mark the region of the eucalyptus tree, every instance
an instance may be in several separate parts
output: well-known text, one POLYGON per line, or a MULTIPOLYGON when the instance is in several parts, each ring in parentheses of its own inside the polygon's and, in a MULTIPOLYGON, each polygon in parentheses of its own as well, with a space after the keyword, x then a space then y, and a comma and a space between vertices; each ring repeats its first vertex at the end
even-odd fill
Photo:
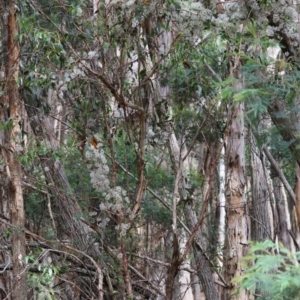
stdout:
POLYGON ((24 227, 25 223, 23 191, 22 186, 22 170, 19 157, 23 150, 22 143, 22 131, 21 126, 23 114, 23 106, 20 98, 18 85, 20 54, 20 47, 18 41, 15 40, 15 36, 19 34, 17 19, 17 14, 16 1, 3 1, 0 6, 1 16, 1 28, 3 40, 1 44, 3 60, 1 65, 4 75, 2 79, 1 100, 1 136, 0 140, 2 172, 6 179, 2 179, 2 184, 6 183, 8 187, 2 186, 2 195, 1 212, 6 220, 10 220, 12 227, 5 230, 11 230, 11 243, 12 255, 9 254, 4 256, 4 267, 8 270, 13 266, 13 281, 5 284, 8 290, 2 289, 2 296, 15 299, 19 299, 27 295, 26 276, 24 263, 25 253, 25 238, 24 227))

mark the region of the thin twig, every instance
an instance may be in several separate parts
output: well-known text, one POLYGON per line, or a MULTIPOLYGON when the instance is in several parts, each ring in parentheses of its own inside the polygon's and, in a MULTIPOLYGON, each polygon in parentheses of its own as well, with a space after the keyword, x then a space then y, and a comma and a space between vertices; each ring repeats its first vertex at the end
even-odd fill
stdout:
POLYGON ((57 236, 57 230, 54 219, 51 206, 51 201, 49 193, 47 193, 48 207, 48 209, 49 213, 53 228, 54 231, 56 236, 57 236))

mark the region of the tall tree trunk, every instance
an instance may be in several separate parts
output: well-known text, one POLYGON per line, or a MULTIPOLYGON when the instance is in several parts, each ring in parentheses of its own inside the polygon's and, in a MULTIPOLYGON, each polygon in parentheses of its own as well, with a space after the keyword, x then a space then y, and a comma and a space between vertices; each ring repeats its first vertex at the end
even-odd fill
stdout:
POLYGON ((295 218, 297 222, 294 222, 296 226, 293 226, 298 230, 295 230, 297 243, 300 245, 300 167, 298 163, 296 163, 296 174, 295 193, 295 216, 296 214, 295 218))
MULTIPOLYGON (((245 151, 244 122, 244 102, 240 102, 229 109, 229 113, 228 118, 231 122, 229 135, 227 140, 226 155, 226 183, 225 187, 226 201, 226 234, 224 260, 224 273, 228 286, 224 291, 224 295, 223 299, 228 299, 247 300, 248 296, 245 290, 242 290, 239 295, 233 298, 232 294, 237 284, 230 284, 232 279, 243 274, 242 267, 242 257, 246 254, 248 241, 246 212, 245 185, 245 151)), ((236 82, 236 90, 240 91, 242 87, 241 82, 236 82)), ((234 68, 232 71, 237 73, 240 71, 234 68)), ((239 73, 233 77, 240 78, 239 73)))
MULTIPOLYGON (((55 130, 55 125, 50 116, 41 114, 32 104, 30 105, 26 105, 26 112, 31 120, 31 128, 36 137, 38 146, 41 140, 49 147, 47 153, 38 156, 45 178, 49 192, 53 197, 56 207, 60 212, 55 220, 59 222, 61 230, 57 231, 58 238, 64 239, 67 237, 75 247, 81 251, 89 254, 93 257, 100 257, 100 252, 95 240, 94 232, 85 222, 84 217, 84 213, 79 204, 69 182, 64 166, 60 161, 56 161, 52 154, 59 151, 59 142, 55 130)), ((103 278, 100 267, 97 272, 98 278, 98 295, 99 299, 103 299, 103 291, 102 286, 103 282, 103 278)), ((51 97, 51 90, 49 90, 50 95, 51 97)))
MULTIPOLYGON (((212 269, 208 260, 200 248, 196 246, 192 248, 197 267, 197 273, 200 279, 206 298, 215 300, 219 299, 219 297, 214 281, 212 269)), ((179 169, 183 170, 181 152, 179 143, 172 128, 165 129, 169 132, 169 149, 172 162, 176 171, 179 169)), ((167 32, 163 29, 160 33, 157 42, 158 47, 157 60, 159 60, 161 56, 167 53, 170 47, 172 38, 171 32, 167 32)), ((193 207, 189 203, 185 203, 184 213, 189 229, 192 230, 197 222, 197 218, 193 207)), ((176 175, 180 178, 178 189, 179 198, 184 199, 183 193, 189 177, 183 172, 176 175)), ((168 99, 170 92, 169 87, 163 87, 156 81, 158 93, 158 100, 168 99)), ((166 283, 166 287, 170 288, 172 273, 177 273, 174 269, 180 267, 176 263, 176 259, 172 264, 174 268, 169 270, 169 275, 166 283)), ((148 43, 151 58, 153 59, 154 55, 151 55, 154 51, 152 43, 152 38, 148 38, 148 43)), ((176 207, 174 202, 173 205, 173 225, 176 224, 175 218, 176 216, 176 207)), ((199 229, 196 236, 200 239, 201 237, 201 231, 199 229)), ((180 253, 173 252, 173 258, 180 253)), ((149 24, 147 25, 149 30, 151 28, 150 23, 152 23, 148 20, 149 24)), ((174 243, 177 239, 177 237, 174 233, 174 243)), ((166 290, 167 295, 168 297, 168 290, 166 290)))
MULTIPOLYGON (((295 208, 295 212, 296 213, 292 214, 293 220, 293 226, 295 237, 299 248, 300 242, 300 166, 299 162, 296 162, 296 168, 295 173, 296 177, 295 188, 295 198, 294 202, 295 208)), ((300 130, 300 114, 298 110, 296 110, 296 112, 292 114, 292 120, 294 124, 294 126, 298 134, 297 135, 298 137, 300 130)), ((295 100, 295 107, 299 107, 300 103, 300 99, 298 96, 295 100)))
MULTIPOLYGON (((292 113, 291 115, 287 115, 285 107, 284 102, 279 100, 275 100, 268 106, 268 111, 271 117, 274 124, 275 124, 283 139, 285 141, 289 143, 289 147, 296 161, 296 179, 295 194, 293 198, 295 206, 296 216, 299 224, 300 216, 300 212, 299 189, 299 180, 300 152, 300 141, 299 136, 300 130, 299 117, 299 113, 292 113)), ((299 232, 296 232, 296 238, 299 239, 299 232)), ((300 100, 295 99, 296 105, 300 100)))
MULTIPOLYGON (((190 261, 186 260, 181 265, 181 269, 178 273, 175 279, 174 290, 174 299, 188 300, 192 299, 193 295, 191 287, 191 273, 184 269, 190 269, 190 261)), ((184 249, 187 239, 187 234, 183 229, 179 230, 178 230, 180 238, 179 241, 179 250, 184 249)))
MULTIPOLYGON (((63 165, 52 157, 52 155, 47 153, 47 154, 39 156, 40 162, 43 169, 50 193, 55 196, 55 202, 60 212, 63 225, 63 231, 81 251, 86 251, 89 249, 89 252, 93 253, 93 240, 92 236, 93 232, 89 226, 82 222, 83 212, 76 199, 73 193, 63 165)), ((49 117, 36 115, 35 122, 32 126, 33 131, 37 138, 37 140, 42 139, 43 141, 47 141, 50 146, 52 151, 55 152, 59 150, 59 146, 49 117)), ((28 111, 30 116, 34 114, 30 111, 28 111)), ((28 105, 27 110, 31 109, 28 105)))
POLYGON ((276 207, 278 216, 278 224, 277 222, 275 231, 278 236, 278 240, 288 249, 292 250, 293 248, 293 242, 289 233, 290 227, 290 218, 288 208, 287 199, 284 188, 282 183, 277 176, 275 179, 274 177, 274 194, 276 203, 276 207))
POLYGON ((266 239, 272 239, 271 232, 271 224, 269 214, 271 212, 270 203, 270 199, 268 191, 267 180, 264 171, 261 158, 263 156, 261 151, 256 147, 255 143, 255 139, 251 129, 249 129, 251 164, 251 201, 252 199, 251 208, 251 233, 253 241, 262 241, 266 239))
MULTIPOLYGON (((196 272, 191 274, 191 283, 193 295, 193 299, 195 300, 199 299, 203 299, 201 297, 201 291, 200 280, 196 272)), ((195 269, 195 271, 197 267, 195 261, 195 260, 196 259, 192 258, 191 263, 192 269, 195 269)))
MULTIPOLYGON (((211 299, 215 300, 219 299, 219 297, 214 281, 212 269, 209 262, 202 251, 196 244, 193 247, 194 260, 195 258, 197 269, 197 274, 201 282, 202 287, 204 292, 207 299, 211 299)), ((178 167, 178 163, 181 158, 180 149, 179 145, 174 133, 171 134, 169 143, 170 153, 175 169, 179 168, 178 167)), ((197 222, 197 218, 194 209, 193 209, 191 201, 187 200, 184 205, 184 215, 189 229, 192 230, 195 226, 197 222)), ((185 185, 188 181, 186 175, 182 174, 181 179, 179 193, 182 199, 184 199, 182 193, 185 185)), ((196 235, 198 240, 202 240, 201 232, 199 229, 196 235)))
POLYGON ((225 236, 225 224, 226 212, 225 210, 226 200, 224 192, 225 190, 225 182, 226 170, 224 158, 225 151, 223 147, 219 162, 219 223, 218 244, 218 263, 221 268, 223 265, 223 252, 222 250, 224 246, 225 236))
POLYGON ((18 156, 22 150, 21 142, 22 132, 20 125, 22 120, 21 109, 22 105, 20 99, 17 81, 19 73, 19 64, 20 48, 16 38, 18 32, 17 19, 16 0, 5 1, 2 6, 8 14, 6 16, 2 15, 3 19, 4 45, 6 51, 6 85, 7 89, 5 94, 1 98, 2 109, 7 111, 5 123, 8 124, 5 130, 4 138, 1 142, 2 155, 6 169, 6 175, 8 179, 8 198, 10 214, 10 220, 13 226, 12 237, 12 254, 13 272, 14 278, 12 294, 12 299, 21 299, 26 298, 27 293, 26 280, 26 273, 24 272, 25 244, 24 224, 25 220, 22 184, 22 169, 19 161, 18 156))
MULTIPOLYGON (((199 277, 203 291, 205 295, 206 299, 211 299, 215 300, 220 299, 216 287, 211 266, 207 258, 195 243, 193 246, 193 251, 195 262, 198 277, 199 277)), ((184 212, 185 218, 188 226, 192 231, 197 222, 197 218, 190 202, 187 202, 184 207, 184 212)), ((201 240, 202 238, 200 230, 199 229, 196 236, 197 240, 201 240)))
MULTIPOLYGON (((13 280, 14 278, 12 270, 12 262, 11 255, 9 251, 10 241, 6 237, 5 232, 9 232, 7 231, 11 229, 1 220, 9 221, 10 217, 10 208, 8 188, 9 184, 7 183, 9 182, 7 176, 0 176, 0 237, 0 243, 1 247, 0 252, 0 272, 2 273, 0 277, 0 299, 5 299, 10 300, 11 296, 10 294, 12 290, 13 286, 13 280)), ((0 137, 0 145, 3 145, 2 140, 2 134, 0 137)), ((1 123, 1 116, 0 121, 1 123)))

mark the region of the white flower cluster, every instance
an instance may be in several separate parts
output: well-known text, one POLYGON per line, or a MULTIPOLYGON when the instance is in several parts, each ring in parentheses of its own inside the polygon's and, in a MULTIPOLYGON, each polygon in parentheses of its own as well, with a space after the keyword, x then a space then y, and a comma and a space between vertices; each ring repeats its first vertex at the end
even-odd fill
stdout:
POLYGON ((24 149, 20 143, 19 144, 19 140, 15 145, 14 149, 17 153, 21 153, 24 149))
POLYGON ((98 50, 92 50, 94 51, 84 52, 78 52, 75 57, 76 58, 72 57, 68 58, 69 70, 64 73, 64 77, 63 81, 60 82, 60 84, 64 83, 65 84, 69 83, 72 80, 76 78, 85 78, 87 70, 92 69, 95 67, 102 68, 102 65, 99 59, 100 54, 98 50), (78 59, 79 57, 79 61, 78 63, 78 59))
POLYGON ((108 179, 109 169, 105 155, 103 150, 98 148, 96 149, 92 147, 86 154, 87 159, 92 160, 94 163, 93 168, 90 173, 91 181, 92 184, 95 189, 100 192, 104 192, 108 190, 109 190, 110 186, 109 187, 110 184, 108 179))
POLYGON ((188 8, 190 9, 192 13, 197 13, 197 18, 201 20, 202 22, 211 20, 212 18, 212 12, 210 9, 206 9, 201 2, 193 2, 191 3, 190 3, 188 8))
POLYGON ((226 14, 219 14, 218 17, 213 20, 217 27, 224 28, 222 27, 226 28, 229 23, 229 16, 226 14))
POLYGON ((119 230, 120 231, 120 235, 122 236, 126 236, 126 233, 127 231, 130 227, 130 225, 125 223, 122 223, 116 226, 116 230, 119 230))
POLYGON ((275 28, 272 26, 267 26, 266 32, 268 37, 273 37, 275 33, 275 28))
POLYGON ((250 8, 252 12, 255 11, 259 11, 261 9, 258 4, 256 0, 248 0, 247 2, 247 6, 250 8))
MULTIPOLYGON (((127 193, 121 186, 110 187, 109 174, 109 168, 101 143, 99 143, 97 148, 92 147, 86 152, 86 157, 92 164, 90 168, 90 174, 91 182, 94 188, 104 196, 104 200, 102 202, 99 207, 102 212, 106 212, 110 214, 116 214, 120 212, 130 217, 130 209, 125 207, 129 200, 127 193)), ((118 225, 116 229, 119 229, 121 235, 126 235, 126 231, 128 230, 130 224, 122 224, 124 223, 118 225)), ((102 227, 102 228, 106 226, 109 221, 109 218, 97 218, 98 226, 102 227)))
POLYGON ((269 1, 269 5, 259 14, 264 14, 267 16, 272 17, 272 20, 276 25, 272 27, 269 26, 267 29, 268 36, 274 36, 278 32, 282 33, 290 40, 290 44, 296 48, 299 44, 299 35, 296 26, 297 21, 298 23, 299 15, 296 9, 292 6, 291 1, 279 0, 281 1, 269 1))
POLYGON ((64 80, 59 80, 56 86, 56 90, 58 90, 53 92, 58 94, 56 95, 61 99, 65 98, 64 97, 64 91, 67 91, 68 90, 67 83, 68 82, 70 81, 69 78, 65 78, 64 80))
POLYGON ((246 19, 248 15, 248 10, 246 6, 244 5, 240 5, 240 3, 236 2, 229 2, 225 4, 225 12, 230 19, 231 21, 235 21, 235 20, 240 22, 242 20, 246 19))
POLYGON ((282 29, 282 32, 287 35, 286 36, 290 38, 292 42, 291 42, 293 46, 297 47, 299 43, 298 44, 299 39, 299 35, 298 32, 294 32, 296 31, 292 28, 290 27, 286 27, 282 29))
POLYGON ((284 11, 286 16, 290 18, 292 20, 297 22, 298 20, 298 13, 295 9, 295 8, 291 6, 287 6, 289 7, 286 7, 285 11, 284 11))
POLYGON ((97 222, 98 222, 97 224, 99 228, 105 228, 110 220, 109 218, 97 218, 97 222))
POLYGON ((79 68, 79 66, 75 65, 73 68, 71 73, 70 76, 72 79, 80 77, 85 77, 85 74, 82 68, 79 68))
POLYGON ((299 46, 299 34, 296 27, 299 19, 299 14, 295 6, 295 2, 286 0, 268 0, 263 2, 255 0, 249 0, 245 1, 225 1, 223 5, 225 9, 223 13, 211 18, 212 24, 215 24, 215 31, 221 30, 226 31, 227 36, 234 37, 238 28, 243 20, 247 20, 251 11, 251 19, 253 19, 260 29, 258 29, 257 36, 265 36, 274 37, 279 33, 289 39, 289 43, 294 47, 299 46))
POLYGON ((162 128, 158 126, 155 129, 150 127, 148 129, 146 137, 146 142, 151 145, 152 144, 163 145, 167 142, 170 135, 170 133, 166 131, 162 128))

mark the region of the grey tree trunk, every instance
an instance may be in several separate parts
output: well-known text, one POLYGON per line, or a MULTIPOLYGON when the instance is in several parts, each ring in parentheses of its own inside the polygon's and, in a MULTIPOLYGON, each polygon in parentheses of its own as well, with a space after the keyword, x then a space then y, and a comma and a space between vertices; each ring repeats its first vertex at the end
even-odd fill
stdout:
POLYGON ((298 163, 296 163, 296 175, 295 194, 295 202, 296 222, 294 222, 294 226, 295 230, 294 231, 296 234, 296 239, 299 246, 300 244, 300 167, 298 163))
POLYGON ((292 241, 289 232, 289 225, 288 218, 289 218, 286 200, 286 195, 284 195, 284 191, 282 183, 277 176, 273 181, 274 187, 274 194, 276 203, 276 207, 278 216, 278 221, 276 225, 275 223, 276 229, 275 227, 275 232, 278 236, 278 240, 288 249, 292 250, 292 241))
MULTIPOLYGON (((198 299, 202 299, 201 296, 201 291, 200 280, 197 274, 196 273, 192 273, 194 274, 191 274, 191 282, 193 294, 194 300, 198 299)), ((194 257, 191 262, 191 265, 193 269, 195 269, 197 268, 194 257)))
MULTIPOLYGON (((73 193, 63 166, 60 162, 55 161, 51 154, 40 155, 39 158, 43 169, 50 193, 55 196, 55 202, 61 214, 61 221, 63 224, 63 230, 64 232, 80 250, 85 251, 89 250, 88 253, 93 253, 93 242, 92 235, 93 231, 82 221, 83 217, 83 212, 76 199, 73 193)), ((37 138, 48 142, 54 152, 59 150, 58 145, 53 128, 51 125, 50 117, 46 116, 38 116, 38 114, 34 120, 40 120, 32 125, 33 131, 37 138)), ((32 112, 28 112, 29 114, 33 114, 32 112)))
MULTIPOLYGON (((199 277, 203 291, 205 295, 206 299, 218 300, 220 298, 216 288, 215 281, 213 275, 211 266, 204 254, 195 243, 193 246, 193 251, 195 262, 198 277, 199 277)), ((187 202, 184 207, 184 213, 187 224, 190 230, 194 227, 197 222, 197 218, 190 202, 187 202)), ((202 232, 198 231, 196 236, 197 240, 201 240, 201 233, 202 232)))
MULTIPOLYGON (((201 285, 205 294, 206 299, 211 299, 215 300, 220 299, 214 281, 213 274, 211 266, 209 262, 202 251, 198 246, 194 245, 193 250, 194 257, 196 264, 197 274, 201 282, 201 285)), ((175 136, 174 132, 172 132, 169 143, 170 154, 176 171, 178 167, 178 163, 181 158, 180 148, 177 140, 175 136)), ((197 222, 197 218, 194 210, 190 201, 185 201, 184 208, 184 216, 186 220, 188 228, 191 230, 194 228, 197 222)), ((186 182, 187 184, 187 176, 184 174, 182 174, 181 179, 179 193, 182 199, 184 199, 182 193, 186 182)), ((200 240, 202 239, 200 229, 195 236, 200 240)))
POLYGON ((249 135, 250 142, 251 168, 251 209, 250 213, 251 217, 251 232, 252 240, 257 241, 262 241, 266 239, 272 239, 272 234, 270 218, 269 213, 271 211, 270 204, 270 200, 267 183, 263 167, 263 162, 261 158, 263 155, 261 151, 256 147, 255 142, 255 138, 250 128, 249 130, 250 134, 249 135))
MULTIPOLYGON (((299 114, 295 113, 291 115, 288 115, 286 110, 284 101, 275 100, 268 106, 268 111, 274 124, 275 124, 283 139, 285 141, 289 143, 289 147, 295 159, 296 163, 296 181, 295 194, 293 198, 295 206, 295 211, 299 223, 300 215, 299 187, 299 179, 300 153, 300 146, 299 132, 300 128, 299 121, 299 114)), ((279 214, 279 223, 281 227, 285 228, 284 222, 282 218, 284 213, 281 206, 279 204, 278 209, 278 213, 281 211, 282 219, 279 214)), ((277 198, 280 199, 281 197, 278 189, 275 194, 277 194, 277 198)), ((299 239, 299 232, 296 232, 296 239, 300 240, 299 239)), ((285 234, 284 233, 282 236, 286 241, 285 234)), ((295 99, 296 104, 299 100, 295 99)), ((290 191, 289 194, 293 194, 290 191)), ((283 228, 283 232, 286 230, 283 228)))

